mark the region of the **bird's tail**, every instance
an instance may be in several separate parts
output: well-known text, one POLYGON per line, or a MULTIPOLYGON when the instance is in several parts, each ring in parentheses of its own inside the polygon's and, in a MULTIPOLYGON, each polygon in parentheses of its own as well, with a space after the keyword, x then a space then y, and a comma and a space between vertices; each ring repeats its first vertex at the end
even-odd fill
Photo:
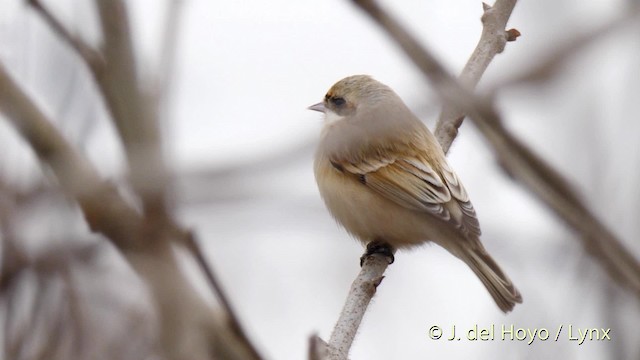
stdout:
POLYGON ((516 303, 522 303, 522 296, 505 273, 501 269, 493 259, 486 251, 478 240, 474 247, 464 247, 459 254, 460 258, 468 265, 479 278, 489 292, 500 309, 505 313, 511 311, 516 303))

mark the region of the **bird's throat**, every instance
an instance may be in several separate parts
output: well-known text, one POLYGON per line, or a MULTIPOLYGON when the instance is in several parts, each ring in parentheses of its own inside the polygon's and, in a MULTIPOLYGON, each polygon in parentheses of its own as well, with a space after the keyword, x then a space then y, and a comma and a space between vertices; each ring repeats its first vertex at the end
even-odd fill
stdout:
POLYGON ((326 110, 324 122, 325 120, 325 126, 331 125, 339 122, 345 118, 344 116, 341 116, 336 113, 332 111, 327 111, 326 110))

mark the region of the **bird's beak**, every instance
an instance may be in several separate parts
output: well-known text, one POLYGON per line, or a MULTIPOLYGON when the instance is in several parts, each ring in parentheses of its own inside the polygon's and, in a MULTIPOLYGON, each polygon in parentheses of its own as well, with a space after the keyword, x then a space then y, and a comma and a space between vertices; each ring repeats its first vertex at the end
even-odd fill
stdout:
POLYGON ((319 103, 309 106, 308 109, 324 113, 326 112, 326 109, 323 102, 319 102, 319 103))

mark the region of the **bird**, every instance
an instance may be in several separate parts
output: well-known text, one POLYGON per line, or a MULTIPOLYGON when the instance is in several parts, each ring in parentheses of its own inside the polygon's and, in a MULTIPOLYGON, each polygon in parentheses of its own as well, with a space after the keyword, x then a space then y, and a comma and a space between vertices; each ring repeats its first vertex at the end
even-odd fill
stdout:
POLYGON ((487 251, 480 240, 481 232, 476 212, 462 183, 448 164, 444 153, 436 138, 421 120, 417 118, 402 100, 391 88, 368 75, 353 75, 340 80, 329 89, 322 101, 307 108, 324 114, 324 120, 314 160, 314 173, 320 194, 331 215, 354 237, 367 246, 363 257, 378 253, 386 255, 392 264, 397 249, 410 249, 429 242, 439 245, 467 264, 480 280, 501 310, 506 313, 512 310, 516 303, 522 303, 522 295, 487 251))

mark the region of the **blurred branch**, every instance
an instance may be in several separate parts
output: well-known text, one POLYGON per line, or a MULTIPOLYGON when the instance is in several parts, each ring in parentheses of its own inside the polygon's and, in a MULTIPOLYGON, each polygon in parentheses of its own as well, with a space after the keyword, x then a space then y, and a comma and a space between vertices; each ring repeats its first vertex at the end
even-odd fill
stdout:
POLYGON ((145 212, 156 215, 161 218, 166 217, 166 188, 167 176, 162 156, 159 128, 151 107, 152 101, 145 96, 139 83, 129 26, 126 6, 121 0, 106 1, 96 0, 102 26, 104 42, 102 52, 98 52, 72 33, 38 0, 27 0, 29 5, 40 14, 51 29, 72 47, 88 66, 103 96, 126 152, 133 188, 142 200, 145 212))
POLYGON ((169 226, 151 229, 143 217, 125 202, 116 189, 102 181, 90 162, 71 147, 46 117, 12 79, 0 62, 0 110, 31 146, 42 163, 49 166, 58 180, 63 191, 77 200, 84 215, 92 230, 103 234, 117 246, 136 271, 149 284, 162 323, 159 342, 169 359, 212 359, 222 352, 234 359, 256 359, 248 349, 252 346, 247 339, 228 334, 228 329, 192 288, 180 269, 170 244, 173 240, 185 234, 180 230, 169 226))
POLYGON ((237 161, 230 165, 218 166, 209 166, 198 169, 181 171, 176 173, 176 184, 180 206, 195 206, 214 202, 219 203, 231 200, 253 200, 261 196, 272 196, 264 186, 258 187, 251 181, 257 181, 258 176, 264 176, 276 174, 284 168, 293 164, 298 161, 306 161, 312 156, 315 145, 311 139, 303 139, 299 143, 274 153, 264 153, 254 158, 243 161, 237 161))
MULTIPOLYGON (((503 89, 507 87, 530 83, 537 83, 549 80, 558 73, 564 63, 574 56, 581 50, 608 35, 638 20, 640 13, 640 6, 631 7, 618 17, 613 19, 602 25, 589 30, 568 40, 560 41, 555 50, 545 55, 535 64, 531 68, 523 70, 498 85, 495 89, 503 89)), ((490 93, 496 90, 490 90, 490 93)))
POLYGON ((0 295, 3 295, 18 277, 25 271, 29 270, 38 273, 47 274, 62 273, 67 270, 70 263, 79 262, 89 262, 97 253, 99 248, 97 244, 81 245, 59 246, 44 251, 33 258, 29 258, 21 251, 17 251, 16 247, 13 241, 3 241, 4 249, 9 249, 9 255, 3 258, 3 265, 2 274, 0 274, 0 295), (15 257, 12 261, 8 261, 10 256, 15 257))
POLYGON ((101 180, 98 174, 89 161, 74 150, 39 109, 11 78, 0 62, 0 110, 31 146, 42 163, 49 166, 58 180, 62 189, 72 197, 77 199, 92 230, 103 234, 109 238, 119 247, 125 250, 135 245, 135 234, 139 233, 138 226, 142 219, 140 215, 129 206, 113 187, 101 180))
MULTIPOLYGON (((505 31, 506 24, 516 4, 516 0, 496 0, 494 7, 483 3, 483 13, 482 18, 483 30, 479 41, 458 79, 461 84, 471 89, 475 87, 495 56, 503 51, 508 41, 514 41, 521 34, 515 29, 505 31)), ((449 103, 445 102, 434 132, 434 133, 446 155, 464 119, 464 113, 449 103)))
POLYGON ((469 115, 492 148, 500 164, 508 174, 521 183, 578 233, 585 249, 600 262, 610 276, 622 286, 632 291, 636 296, 640 297, 640 265, 624 246, 585 206, 564 177, 530 150, 506 130, 502 124, 502 120, 491 101, 477 97, 453 78, 432 55, 395 20, 386 13, 373 1, 357 1, 358 5, 370 15, 398 44, 420 69, 444 102, 450 103, 469 115))
POLYGON ((240 321, 235 312, 228 297, 222 287, 221 283, 215 274, 213 269, 207 261, 201 248, 194 234, 190 232, 187 236, 185 245, 194 257, 197 264, 203 272, 208 283, 225 312, 228 318, 229 329, 238 339, 242 339, 245 343, 246 350, 251 354, 251 359, 262 359, 257 350, 250 341, 248 336, 242 327, 240 321))
POLYGON ((28 5, 32 7, 36 12, 42 16, 45 21, 50 27, 62 40, 66 41, 87 65, 91 71, 94 77, 101 73, 105 65, 104 59, 100 53, 85 42, 79 37, 73 34, 38 0, 27 0, 28 5))
POLYGON ((156 83, 152 90, 153 94, 153 104, 152 108, 157 110, 159 115, 168 113, 167 108, 168 101, 166 101, 168 97, 167 92, 171 89, 171 85, 175 68, 176 51, 181 19, 182 19, 181 13, 183 8, 183 0, 169 0, 166 11, 160 52, 158 56, 160 63, 157 73, 156 83))
POLYGON ((151 220, 166 219, 166 188, 167 176, 163 158, 158 122, 151 108, 152 102, 143 92, 139 82, 129 24, 127 9, 123 1, 119 0, 104 1, 96 0, 103 34, 103 52, 106 66, 98 79, 98 83, 105 99, 126 152, 133 188, 142 200, 145 213, 152 215, 151 220))
POLYGON ((389 264, 388 259, 384 256, 377 256, 373 255, 365 258, 360 272, 352 284, 351 288, 346 301, 336 325, 330 337, 328 344, 330 360, 347 359, 352 343, 369 304, 375 293, 378 286, 382 281, 384 277, 383 275, 389 264))
MULTIPOLYGON (((142 258, 137 254, 127 253, 127 247, 120 246, 135 268, 154 285, 161 312, 165 317, 161 344, 178 359, 185 350, 178 347, 195 327, 186 320, 189 316, 179 319, 188 308, 172 309, 181 302, 174 299, 176 294, 167 295, 163 287, 177 285, 168 280, 173 279, 181 285, 187 284, 186 279, 174 276, 158 277, 156 273, 169 270, 173 276, 177 271, 170 271, 176 264, 173 254, 167 249, 171 240, 185 245, 185 240, 192 240, 191 235, 176 224, 167 211, 168 177, 163 158, 159 125, 159 104, 166 93, 173 61, 179 16, 180 0, 173 0, 169 5, 162 49, 158 88, 155 99, 143 91, 137 70, 126 5, 122 0, 105 1, 96 0, 103 34, 103 44, 101 56, 104 60, 104 66, 98 72, 86 55, 88 46, 70 34, 60 22, 37 1, 31 1, 31 5, 43 15, 48 24, 83 57, 91 69, 125 149, 134 191, 141 197, 145 216, 139 214, 125 204, 118 207, 133 213, 130 221, 134 226, 124 232, 140 243, 136 251, 144 249, 142 258), (162 259, 166 259, 148 269, 146 263, 162 259), (184 324, 192 328, 187 329, 184 324)), ((227 349, 230 353, 250 353, 252 358, 260 357, 242 330, 238 321, 200 250, 192 244, 186 243, 225 308, 230 319, 231 330, 237 339, 222 342, 221 350, 232 342, 237 343, 237 349, 227 349)), ((198 319, 198 311, 193 311, 192 320, 201 322, 211 317, 205 315, 198 319)), ((98 179, 86 178, 82 184, 96 184, 98 179)), ((205 342, 197 345, 206 350, 205 342)), ((193 289, 187 288, 186 295, 190 294, 193 289)), ((64 170, 55 174, 64 176, 64 170)), ((198 303, 196 309, 205 307, 198 303)), ((122 218, 127 219, 126 213, 122 213, 122 218)), ((200 339, 211 334, 199 335, 200 339)), ((187 296, 188 301, 197 302, 187 296)))

